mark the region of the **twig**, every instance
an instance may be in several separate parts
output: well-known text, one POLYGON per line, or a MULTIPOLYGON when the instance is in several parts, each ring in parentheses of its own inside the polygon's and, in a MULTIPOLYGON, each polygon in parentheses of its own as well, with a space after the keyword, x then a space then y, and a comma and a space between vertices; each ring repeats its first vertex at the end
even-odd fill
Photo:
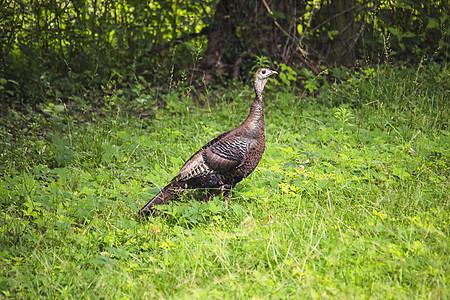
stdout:
POLYGON ((317 76, 320 73, 317 67, 318 66, 316 66, 308 61, 301 55, 297 52, 295 52, 295 53, 300 60, 317 76))
MULTIPOLYGON (((293 38, 285 29, 284 30, 281 26, 277 21, 278 20, 274 19, 274 23, 285 35, 294 39, 298 39, 294 36, 293 38)), ((268 5, 265 0, 262 0, 263 3, 266 8, 266 9, 271 16, 273 15, 273 13, 268 5)))
MULTIPOLYGON (((301 47, 301 42, 304 36, 305 32, 303 34, 301 38, 300 39, 295 36, 296 35, 293 36, 283 29, 279 23, 274 18, 274 24, 289 38, 293 38, 291 39, 298 42, 298 49, 301 53, 306 55, 308 53, 303 49, 301 47)), ((309 69, 317 76, 320 72, 316 66, 309 62, 297 52, 294 52, 297 56, 307 67, 309 69)), ((263 3, 267 11, 270 15, 273 15, 273 13, 265 0, 262 0, 263 3)), ((314 12, 315 8, 314 6, 313 9, 311 13, 311 17, 314 12)), ((310 23, 312 18, 310 18, 308 22, 308 27, 310 23)))

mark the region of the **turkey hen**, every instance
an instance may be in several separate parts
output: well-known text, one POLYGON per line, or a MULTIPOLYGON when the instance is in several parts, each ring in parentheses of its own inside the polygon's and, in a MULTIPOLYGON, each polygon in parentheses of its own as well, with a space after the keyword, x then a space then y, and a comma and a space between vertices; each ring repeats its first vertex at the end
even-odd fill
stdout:
POLYGON ((151 214, 154 206, 164 204, 172 198, 187 189, 207 189, 206 201, 223 192, 225 201, 227 205, 230 191, 235 185, 250 174, 256 167, 260 161, 265 148, 264 118, 262 92, 269 77, 277 72, 263 67, 256 72, 254 82, 255 91, 256 95, 251 105, 250 113, 243 123, 237 127, 220 135, 206 144, 186 162, 175 177, 152 199, 138 212, 139 217, 151 214))

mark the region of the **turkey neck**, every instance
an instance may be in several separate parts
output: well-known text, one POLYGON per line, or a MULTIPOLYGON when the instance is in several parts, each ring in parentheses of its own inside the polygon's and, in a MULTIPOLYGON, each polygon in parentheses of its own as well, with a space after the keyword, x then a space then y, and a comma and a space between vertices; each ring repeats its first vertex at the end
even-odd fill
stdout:
POLYGON ((250 113, 246 119, 243 123, 243 126, 245 123, 245 132, 250 135, 254 138, 256 138, 255 133, 262 131, 264 135, 264 119, 263 104, 262 91, 267 80, 267 79, 263 80, 255 80, 255 88, 256 96, 251 105, 250 113))

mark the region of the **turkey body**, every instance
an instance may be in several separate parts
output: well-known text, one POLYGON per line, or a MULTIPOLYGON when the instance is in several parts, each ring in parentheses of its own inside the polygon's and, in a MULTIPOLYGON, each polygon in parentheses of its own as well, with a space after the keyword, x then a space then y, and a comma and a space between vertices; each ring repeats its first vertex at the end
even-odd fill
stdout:
POLYGON ((203 189, 207 191, 206 201, 223 192, 225 201, 228 205, 229 191, 254 170, 260 161, 265 149, 264 115, 263 108, 262 91, 269 77, 278 72, 263 68, 256 72, 254 81, 256 96, 252 103, 249 115, 241 125, 218 136, 206 144, 187 160, 176 176, 153 198, 138 212, 139 217, 151 214, 154 206, 164 204, 175 196, 180 194, 187 189, 203 189))

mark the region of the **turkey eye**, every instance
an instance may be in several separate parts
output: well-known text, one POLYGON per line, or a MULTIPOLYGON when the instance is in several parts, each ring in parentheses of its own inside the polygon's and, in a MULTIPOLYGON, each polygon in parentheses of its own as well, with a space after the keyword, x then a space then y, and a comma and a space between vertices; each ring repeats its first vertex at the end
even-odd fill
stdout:
POLYGON ((266 70, 262 70, 262 74, 265 74, 266 72, 266 70))

